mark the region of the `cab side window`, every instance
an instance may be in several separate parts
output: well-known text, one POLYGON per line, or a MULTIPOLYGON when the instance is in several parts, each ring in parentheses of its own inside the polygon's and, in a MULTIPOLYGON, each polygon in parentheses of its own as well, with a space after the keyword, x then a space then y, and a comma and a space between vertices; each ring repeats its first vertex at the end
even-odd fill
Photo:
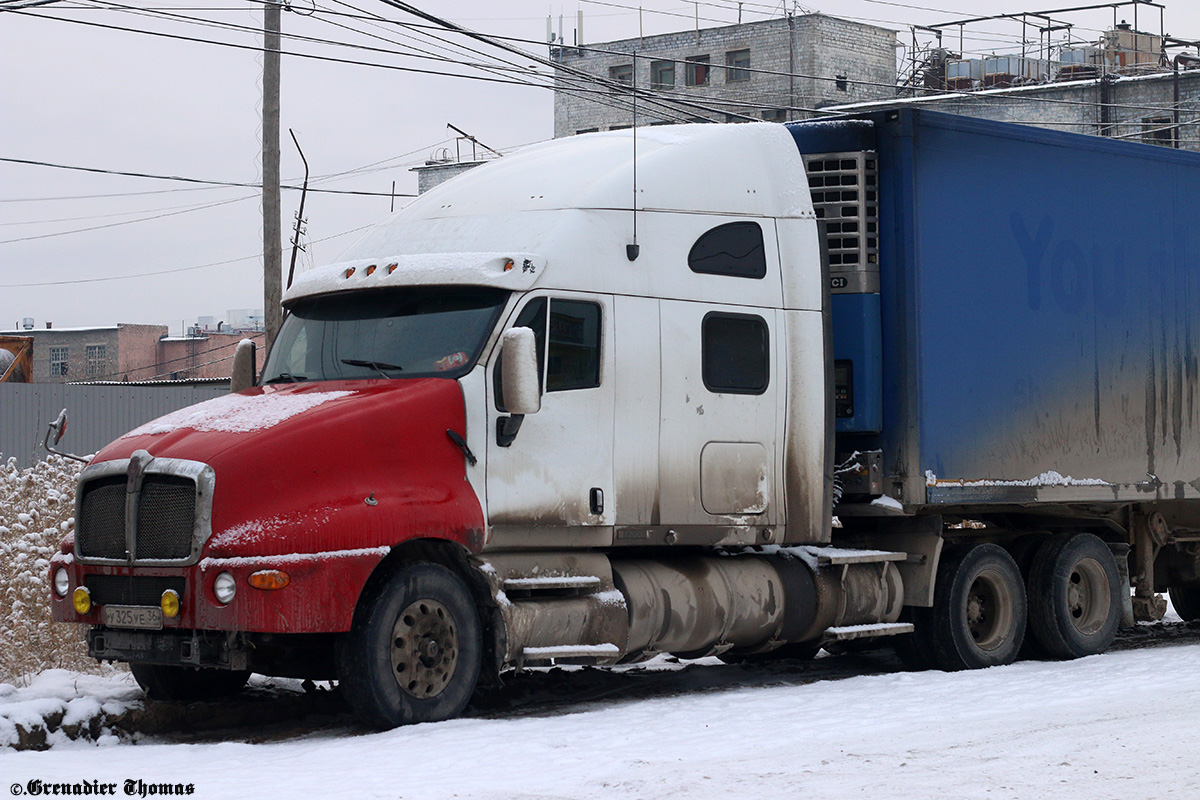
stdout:
MULTIPOLYGON (((532 300, 522 309, 512 327, 529 327, 534 333, 537 352, 540 384, 546 392, 551 392, 598 387, 600 383, 600 337, 601 309, 598 304, 582 301, 555 299, 548 301, 543 297, 532 300), (547 353, 547 330, 549 334, 547 353)), ((493 372, 494 391, 498 411, 507 411, 503 401, 501 365, 498 361, 493 372)))

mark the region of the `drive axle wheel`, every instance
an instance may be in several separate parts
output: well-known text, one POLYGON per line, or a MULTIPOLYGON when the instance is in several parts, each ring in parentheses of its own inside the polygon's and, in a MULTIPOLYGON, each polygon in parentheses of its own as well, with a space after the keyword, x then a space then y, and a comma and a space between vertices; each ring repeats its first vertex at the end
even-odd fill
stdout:
POLYGON ((1024 586, 1018 567, 1010 555, 996 544, 984 543, 963 546, 943 558, 938 570, 934 605, 930 614, 929 637, 930 650, 934 664, 944 670, 971 669, 1012 663, 1016 659, 1024 637, 1026 618, 1026 602, 1024 586))
POLYGON ((482 648, 481 627, 471 595, 461 580, 447 568, 432 564, 405 565, 364 593, 351 630, 344 638, 339 655, 339 682, 352 709, 367 723, 383 729, 410 723, 442 720, 457 716, 469 701, 480 673, 482 648))
POLYGON ((1120 574, 1113 553, 1102 540, 1090 533, 1063 533, 1053 537, 1036 554, 1028 583, 1030 602, 1030 631, 1042 648, 1053 658, 1070 659, 1103 652, 1115 638, 1122 614, 1120 574))

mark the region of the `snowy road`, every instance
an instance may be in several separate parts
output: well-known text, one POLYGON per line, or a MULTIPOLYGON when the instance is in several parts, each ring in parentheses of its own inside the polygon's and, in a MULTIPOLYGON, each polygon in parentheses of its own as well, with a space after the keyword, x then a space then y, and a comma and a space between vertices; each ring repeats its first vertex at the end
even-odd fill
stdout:
POLYGON ((544 707, 370 734, 337 725, 300 738, 257 744, 230 742, 195 744, 146 740, 135 745, 67 743, 45 752, 0 751, 0 788, 31 781, 115 783, 120 797, 126 780, 194 785, 194 797, 504 798, 778 798, 821 797, 912 798, 1068 798, 1072 800, 1194 798, 1200 794, 1200 643, 1113 652, 1064 664, 1025 662, 1003 668, 956 674, 891 672, 797 685, 724 687, 651 698, 544 707))

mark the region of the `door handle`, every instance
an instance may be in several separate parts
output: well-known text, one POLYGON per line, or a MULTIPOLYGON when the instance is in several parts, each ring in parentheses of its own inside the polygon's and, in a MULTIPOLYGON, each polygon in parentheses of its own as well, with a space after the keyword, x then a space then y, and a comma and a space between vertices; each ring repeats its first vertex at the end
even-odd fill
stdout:
POLYGON ((602 489, 594 486, 590 491, 589 502, 590 510, 593 515, 599 515, 603 514, 604 508, 604 494, 602 489))

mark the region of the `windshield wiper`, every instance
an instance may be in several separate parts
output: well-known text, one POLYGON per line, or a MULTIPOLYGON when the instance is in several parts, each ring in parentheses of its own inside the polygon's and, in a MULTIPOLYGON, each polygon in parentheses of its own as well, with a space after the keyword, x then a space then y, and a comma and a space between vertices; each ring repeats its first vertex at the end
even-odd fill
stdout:
POLYGON ((386 378, 390 377, 385 370, 403 371, 403 367, 383 362, 370 360, 350 359, 341 359, 341 363, 352 366, 365 367, 372 368, 379 372, 382 377, 386 378))
POLYGON ((306 376, 293 374, 288 372, 281 372, 276 376, 264 382, 264 385, 287 381, 288 382, 299 382, 309 380, 306 376))

